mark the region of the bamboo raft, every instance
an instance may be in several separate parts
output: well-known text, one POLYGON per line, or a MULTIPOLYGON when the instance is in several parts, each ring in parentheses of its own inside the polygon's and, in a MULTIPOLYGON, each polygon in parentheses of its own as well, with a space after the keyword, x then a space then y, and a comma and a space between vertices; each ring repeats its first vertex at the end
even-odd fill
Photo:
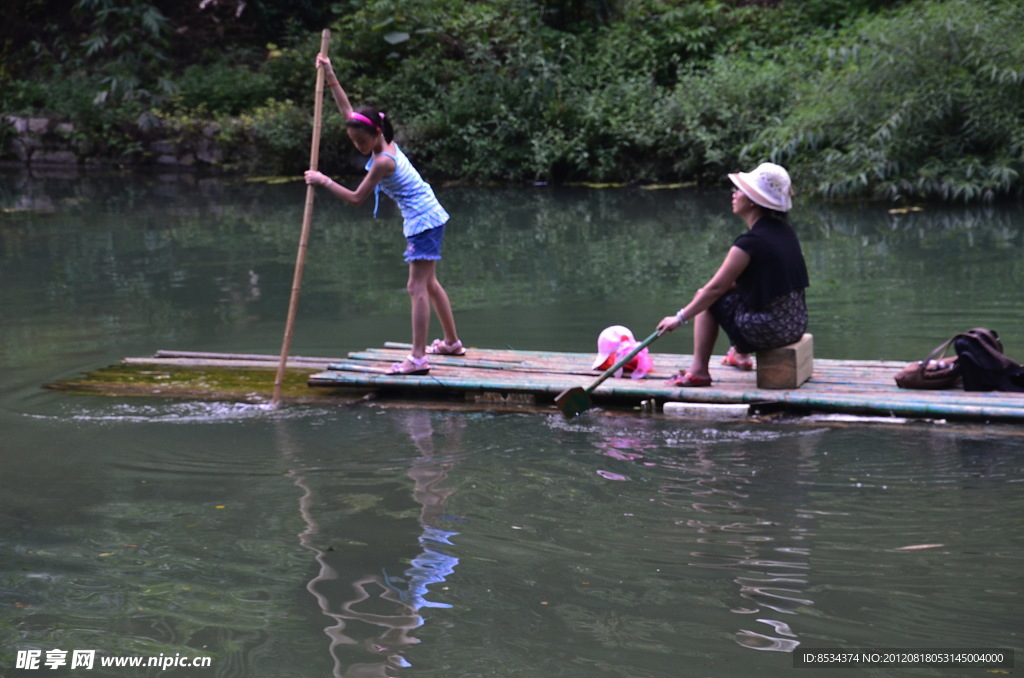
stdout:
MULTIPOLYGON (((674 372, 690 363, 690 355, 651 353, 655 369, 646 379, 610 378, 591 393, 595 405, 655 410, 670 402, 751 406, 751 413, 785 412, 795 414, 825 413, 927 419, 1024 422, 1024 393, 945 391, 911 391, 897 388, 893 377, 906 363, 893 361, 863 361, 815 359, 813 377, 798 389, 782 390, 758 389, 755 374, 718 365, 722 356, 712 357, 713 384, 709 387, 677 388, 663 384, 674 372)), ((351 353, 346 360, 330 362, 327 370, 310 376, 308 382, 313 387, 369 386, 428 397, 459 393, 468 398, 499 401, 519 398, 538 405, 553 404, 555 397, 569 387, 589 385, 600 373, 591 368, 594 354, 514 350, 470 349, 466 356, 430 356, 432 370, 428 376, 401 376, 385 374, 388 366, 406 356, 410 345, 390 343, 381 348, 351 353)))
MULTIPOLYGON (((748 406, 750 414, 837 415, 959 421, 1024 423, 1024 394, 1003 392, 911 391, 897 388, 893 378, 904 362, 815 359, 812 379, 793 390, 758 389, 754 372, 745 372, 719 365, 720 355, 712 361, 713 386, 698 388, 673 388, 662 383, 676 370, 689 364, 690 355, 653 353, 654 371, 646 379, 610 378, 590 393, 595 407, 611 410, 668 411, 667 403, 748 406)), ((386 368, 409 353, 409 344, 388 343, 381 347, 354 352, 343 358, 292 357, 288 362, 286 401, 321 401, 341 398, 387 400, 494 409, 517 409, 558 412, 553 400, 560 392, 575 386, 588 386, 601 374, 591 368, 594 354, 522 350, 470 348, 465 356, 430 356, 431 372, 425 376, 389 375, 386 368)), ((174 397, 212 397, 267 401, 278 356, 259 354, 230 354, 160 351, 148 358, 127 358, 107 376, 102 371, 49 386, 75 391, 147 394, 174 397), (234 375, 232 388, 219 388, 224 373, 234 375), (184 374, 190 375, 186 388, 176 388, 184 374), (114 388, 118 381, 132 381, 130 388, 114 388)))

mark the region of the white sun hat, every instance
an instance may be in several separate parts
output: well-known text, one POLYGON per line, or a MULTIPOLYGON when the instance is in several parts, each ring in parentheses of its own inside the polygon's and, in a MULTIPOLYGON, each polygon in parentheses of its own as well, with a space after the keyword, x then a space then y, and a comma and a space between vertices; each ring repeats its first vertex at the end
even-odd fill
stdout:
POLYGON ((767 209, 783 212, 788 212, 792 207, 792 198, 791 180, 787 171, 779 165, 766 161, 749 173, 742 172, 728 174, 730 180, 748 197, 756 204, 767 209))

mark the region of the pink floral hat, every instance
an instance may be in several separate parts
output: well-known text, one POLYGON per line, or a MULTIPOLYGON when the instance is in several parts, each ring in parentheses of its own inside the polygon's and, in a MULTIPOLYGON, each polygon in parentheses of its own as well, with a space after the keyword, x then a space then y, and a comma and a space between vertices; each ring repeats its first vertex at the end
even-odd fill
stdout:
MULTIPOLYGON (((598 354, 592 367, 596 370, 607 370, 631 352, 639 344, 630 330, 622 325, 614 325, 604 329, 599 336, 597 344, 598 348, 598 354)), ((648 350, 644 348, 622 368, 617 370, 614 376, 620 379, 624 372, 629 372, 632 379, 641 379, 653 370, 653 363, 648 350)))

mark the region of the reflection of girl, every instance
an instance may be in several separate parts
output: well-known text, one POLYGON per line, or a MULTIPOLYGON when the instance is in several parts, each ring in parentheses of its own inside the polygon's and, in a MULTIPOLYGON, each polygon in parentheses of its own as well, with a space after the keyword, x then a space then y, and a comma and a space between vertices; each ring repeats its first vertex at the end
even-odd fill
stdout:
POLYGON ((428 600, 424 597, 429 593, 428 584, 445 582, 447 577, 454 573, 455 567, 459 562, 457 558, 442 551, 445 545, 452 546, 450 538, 458 533, 424 525, 422 535, 417 539, 423 551, 411 561, 411 566, 405 572, 405 576, 400 578, 384 575, 385 584, 397 594, 400 599, 415 611, 425 608, 451 608, 450 604, 428 600))
POLYGON ((807 328, 808 318, 803 291, 809 284, 806 265, 797 236, 785 218, 791 207, 790 177, 783 167, 770 163, 763 163, 750 173, 729 174, 737 189, 732 195, 732 211, 747 223, 748 231, 737 238, 717 272, 677 314, 663 318, 658 325, 658 330, 671 332, 690 319, 694 319, 694 353, 690 369, 676 375, 668 383, 675 386, 709 386, 712 382, 709 370, 709 360, 721 326, 733 344, 723 363, 742 369, 752 369, 753 361, 749 354, 755 351, 779 347, 799 340, 807 328))
MULTIPOLYGON (((404 420, 406 431, 421 456, 410 467, 407 475, 413 482, 413 498, 420 507, 420 523, 423 533, 417 538, 422 551, 412 562, 402 578, 384 578, 405 602, 417 610, 424 607, 447 608, 451 605, 426 600, 428 585, 445 581, 459 562, 457 558, 446 553, 446 546, 452 546, 450 539, 458 533, 441 529, 437 524, 443 520, 445 505, 449 497, 455 492, 455 488, 443 488, 439 486, 447 479, 448 464, 444 460, 436 458, 433 440, 434 430, 430 415, 423 412, 411 412, 404 420)), ((448 430, 444 437, 447 446, 459 441, 455 430, 448 430)))
POLYGON ((367 174, 354 191, 339 185, 325 175, 315 170, 305 171, 306 184, 322 186, 334 195, 349 204, 358 206, 371 194, 382 190, 398 204, 404 219, 403 231, 407 241, 405 259, 409 264, 408 290, 412 307, 412 350, 408 357, 390 368, 391 373, 424 375, 430 371, 426 353, 462 355, 465 351, 458 335, 449 299, 436 276, 436 264, 439 259, 445 225, 450 217, 437 200, 430 185, 425 182, 395 142, 393 129, 389 117, 368 106, 354 111, 334 72, 329 60, 318 54, 317 67, 326 69, 327 81, 339 110, 346 119, 347 134, 358 152, 371 156, 366 166, 367 174), (444 330, 444 337, 426 346, 431 304, 444 330))
MULTIPOLYGON (((434 430, 430 415, 422 412, 412 412, 403 420, 406 430, 420 454, 407 473, 414 482, 413 497, 420 506, 419 522, 422 532, 418 539, 421 550, 401 576, 389 576, 387 572, 360 578, 353 583, 354 598, 341 604, 338 618, 363 622, 383 629, 382 633, 364 642, 375 654, 386 656, 386 661, 354 665, 344 674, 349 678, 377 678, 392 675, 386 671, 410 666, 401 653, 405 646, 421 642, 411 632, 425 622, 420 610, 424 608, 451 608, 450 604, 426 600, 429 585, 443 583, 454 571, 459 559, 445 552, 453 544, 449 539, 458 533, 439 528, 433 524, 443 519, 445 502, 456 489, 438 487, 447 477, 447 463, 434 457, 434 430), (384 601, 392 605, 370 604, 384 601), (391 615, 382 611, 392 609, 391 615)), ((458 430, 447 430, 444 438, 447 444, 458 443, 458 430)), ((352 637, 345 636, 347 642, 356 643, 352 637)))

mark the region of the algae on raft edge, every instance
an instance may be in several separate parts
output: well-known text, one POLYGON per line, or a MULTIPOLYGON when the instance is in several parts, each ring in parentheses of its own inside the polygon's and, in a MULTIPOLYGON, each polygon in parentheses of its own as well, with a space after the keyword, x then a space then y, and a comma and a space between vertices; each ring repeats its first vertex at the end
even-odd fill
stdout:
MULTIPOLYGON (((122 396, 147 396, 236 401, 249 403, 269 401, 272 396, 276 371, 259 368, 171 367, 141 364, 128 365, 123 363, 90 371, 80 376, 45 384, 44 388, 75 394, 122 396)), ((289 401, 324 400, 323 394, 312 391, 307 384, 308 376, 318 370, 288 368, 285 374, 282 386, 282 398, 289 401)))

